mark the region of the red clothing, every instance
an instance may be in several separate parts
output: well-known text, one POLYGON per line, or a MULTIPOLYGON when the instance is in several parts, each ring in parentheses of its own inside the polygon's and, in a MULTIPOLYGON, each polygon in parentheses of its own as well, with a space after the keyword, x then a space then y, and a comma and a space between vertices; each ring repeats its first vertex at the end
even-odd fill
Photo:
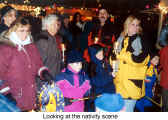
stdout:
POLYGON ((168 90, 168 46, 167 46, 163 48, 162 48, 160 52, 160 60, 161 70, 162 68, 161 73, 161 77, 160 84, 163 88, 168 90))
POLYGON ((37 49, 34 44, 25 45, 24 47, 25 51, 23 50, 20 51, 14 46, 3 44, 1 45, 0 46, 0 79, 5 81, 8 86, 10 87, 10 91, 8 92, 12 93, 12 96, 16 99, 17 105, 22 111, 26 110, 30 110, 34 108, 35 107, 36 99, 36 87, 35 78, 37 74, 40 67, 42 67, 42 62, 40 56, 37 49))

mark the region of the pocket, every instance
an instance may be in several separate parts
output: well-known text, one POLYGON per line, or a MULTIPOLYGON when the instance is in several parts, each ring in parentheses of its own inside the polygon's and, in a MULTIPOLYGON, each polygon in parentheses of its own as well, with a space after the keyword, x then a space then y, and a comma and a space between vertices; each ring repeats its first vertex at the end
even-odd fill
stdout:
POLYGON ((143 91, 144 87, 144 85, 143 87, 144 83, 143 80, 133 79, 128 79, 126 87, 127 85, 127 88, 126 89, 129 95, 129 97, 131 97, 133 99, 138 99, 144 96, 144 89, 143 91))

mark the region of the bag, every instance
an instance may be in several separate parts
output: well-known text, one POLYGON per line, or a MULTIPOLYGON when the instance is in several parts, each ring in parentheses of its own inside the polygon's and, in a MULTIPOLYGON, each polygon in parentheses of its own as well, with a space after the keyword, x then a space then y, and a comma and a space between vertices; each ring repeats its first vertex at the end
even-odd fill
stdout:
POLYGON ((45 112, 63 112, 64 110, 65 102, 64 104, 64 99, 63 95, 61 91, 55 83, 51 84, 51 85, 47 83, 43 85, 41 90, 40 93, 39 99, 40 107, 40 111, 45 112))

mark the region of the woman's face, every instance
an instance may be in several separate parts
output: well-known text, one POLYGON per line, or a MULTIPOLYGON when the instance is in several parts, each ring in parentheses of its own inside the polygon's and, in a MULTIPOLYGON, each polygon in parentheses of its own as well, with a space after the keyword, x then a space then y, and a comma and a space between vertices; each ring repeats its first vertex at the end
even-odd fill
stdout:
POLYGON ((135 19, 135 20, 132 21, 128 26, 128 36, 132 36, 138 33, 139 29, 139 21, 135 19))
POLYGON ((79 72, 82 68, 82 62, 74 62, 76 63, 71 63, 69 64, 73 70, 76 70, 74 71, 79 72))
POLYGON ((79 14, 78 15, 77 13, 76 20, 78 23, 81 19, 81 15, 79 14))
POLYGON ((16 11, 14 10, 12 10, 8 12, 7 15, 4 16, 4 23, 9 27, 16 19, 16 11))
POLYGON ((102 49, 101 51, 100 51, 96 54, 96 58, 99 60, 103 60, 104 58, 104 54, 102 49))
POLYGON ((30 29, 29 25, 25 25, 23 26, 17 27, 19 28, 15 31, 17 35, 20 39, 20 40, 24 40, 22 41, 26 40, 26 39, 30 33, 30 29))

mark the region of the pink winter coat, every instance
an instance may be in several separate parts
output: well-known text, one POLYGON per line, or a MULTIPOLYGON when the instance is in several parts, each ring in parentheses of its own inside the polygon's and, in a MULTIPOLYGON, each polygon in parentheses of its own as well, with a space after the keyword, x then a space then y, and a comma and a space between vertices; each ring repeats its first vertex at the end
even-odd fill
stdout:
MULTIPOLYGON (((83 98, 85 94, 89 91, 91 87, 90 85, 90 81, 87 75, 83 72, 82 71, 78 73, 73 70, 72 68, 68 67, 67 69, 58 75, 56 77, 56 83, 63 93, 63 96, 67 98, 79 99, 83 98)), ((65 106, 64 109, 65 112, 84 112, 84 101, 76 101, 74 102, 70 105, 65 106)))
POLYGON ((23 111, 31 110, 31 109, 35 108, 36 98, 36 87, 35 78, 37 74, 41 66, 42 68, 42 63, 39 52, 38 51, 34 44, 32 43, 24 46, 25 51, 21 50, 19 51, 17 47, 13 45, 8 41, 10 43, 0 44, 0 79, 5 81, 5 85, 6 83, 10 88, 9 92, 13 94, 11 95, 16 99, 17 103, 17 106, 23 111))

